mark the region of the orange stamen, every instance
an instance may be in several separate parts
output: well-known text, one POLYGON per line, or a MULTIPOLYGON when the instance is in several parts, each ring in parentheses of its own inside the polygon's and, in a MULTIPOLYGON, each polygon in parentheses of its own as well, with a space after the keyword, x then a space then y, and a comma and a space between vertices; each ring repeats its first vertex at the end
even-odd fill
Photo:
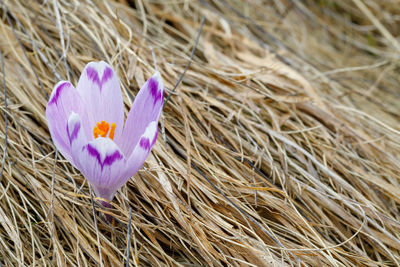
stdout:
POLYGON ((95 139, 99 137, 99 136, 104 137, 106 137, 109 131, 110 130, 109 137, 109 138, 113 140, 116 126, 115 122, 111 124, 111 131, 110 128, 110 126, 108 122, 102 121, 101 122, 97 122, 97 123, 93 130, 94 137, 95 139))
POLYGON ((114 123, 111 124, 111 129, 109 134, 109 138, 112 140, 113 140, 116 127, 116 124, 114 123))

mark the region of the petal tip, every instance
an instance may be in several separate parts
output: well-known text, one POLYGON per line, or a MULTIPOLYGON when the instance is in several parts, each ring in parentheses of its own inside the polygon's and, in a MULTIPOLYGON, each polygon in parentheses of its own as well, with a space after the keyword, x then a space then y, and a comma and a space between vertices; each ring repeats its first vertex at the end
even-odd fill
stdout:
POLYGON ((87 77, 93 82, 101 86, 109 80, 114 76, 114 72, 112 68, 109 64, 104 61, 99 61, 101 62, 91 62, 86 65, 85 70, 87 77))
POLYGON ((150 150, 154 145, 156 141, 158 133, 158 124, 156 121, 152 121, 147 127, 145 131, 145 132, 140 139, 139 143, 140 147, 146 150, 150 150))
POLYGON ((76 139, 77 139, 81 126, 81 122, 80 117, 77 113, 73 112, 72 111, 68 119, 67 127, 67 131, 70 144, 76 139))
POLYGON ((156 78, 158 81, 161 80, 161 75, 159 71, 157 70, 156 70, 153 75, 152 77, 156 78))
POLYGON ((59 81, 54 87, 49 99, 49 105, 56 104, 56 105, 58 104, 58 100, 60 96, 61 95, 63 90, 67 87, 71 86, 70 82, 68 81, 59 81))
POLYGON ((148 81, 148 85, 150 93, 152 96, 154 100, 153 103, 154 106, 158 101, 163 100, 164 94, 164 88, 161 77, 159 72, 157 71, 148 81))
POLYGON ((117 161, 122 160, 124 157, 119 150, 115 143, 114 143, 107 138, 98 137, 95 141, 88 144, 86 146, 81 149, 85 150, 86 149, 89 155, 90 156, 96 159, 101 168, 102 171, 105 165, 106 166, 112 165, 117 161))

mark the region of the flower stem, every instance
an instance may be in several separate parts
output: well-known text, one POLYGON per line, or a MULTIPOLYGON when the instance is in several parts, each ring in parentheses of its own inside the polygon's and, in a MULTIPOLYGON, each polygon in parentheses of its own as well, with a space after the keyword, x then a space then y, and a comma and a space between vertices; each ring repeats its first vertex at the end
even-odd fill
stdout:
MULTIPOLYGON (((101 205, 107 209, 111 209, 112 207, 112 205, 108 202, 104 201, 100 201, 101 205)), ((108 214, 104 214, 107 222, 111 224, 113 221, 113 216, 108 214)))

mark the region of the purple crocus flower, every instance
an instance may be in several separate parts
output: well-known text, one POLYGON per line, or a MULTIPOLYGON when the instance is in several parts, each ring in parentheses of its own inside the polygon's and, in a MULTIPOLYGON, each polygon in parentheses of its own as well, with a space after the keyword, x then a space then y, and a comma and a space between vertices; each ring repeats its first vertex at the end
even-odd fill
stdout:
POLYGON ((55 85, 46 109, 46 115, 51 136, 55 145, 64 157, 80 170, 92 186, 94 191, 97 196, 111 201, 117 190, 129 180, 141 167, 156 141, 158 130, 158 120, 163 106, 164 88, 159 71, 155 73, 142 87, 137 95, 124 125, 124 105, 118 79, 110 65, 102 61, 87 64, 80 78, 76 89, 69 81, 61 81, 55 85))

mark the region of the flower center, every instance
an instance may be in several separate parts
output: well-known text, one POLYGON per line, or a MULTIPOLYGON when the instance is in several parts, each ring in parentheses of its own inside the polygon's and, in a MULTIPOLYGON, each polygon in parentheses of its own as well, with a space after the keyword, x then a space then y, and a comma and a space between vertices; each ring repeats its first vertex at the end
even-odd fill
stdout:
POLYGON ((95 139, 99 137, 99 136, 104 137, 106 137, 109 132, 109 135, 108 137, 112 140, 113 140, 116 126, 115 122, 111 124, 111 131, 110 128, 110 126, 108 122, 102 121, 101 122, 97 122, 97 123, 93 130, 94 137, 95 139))

